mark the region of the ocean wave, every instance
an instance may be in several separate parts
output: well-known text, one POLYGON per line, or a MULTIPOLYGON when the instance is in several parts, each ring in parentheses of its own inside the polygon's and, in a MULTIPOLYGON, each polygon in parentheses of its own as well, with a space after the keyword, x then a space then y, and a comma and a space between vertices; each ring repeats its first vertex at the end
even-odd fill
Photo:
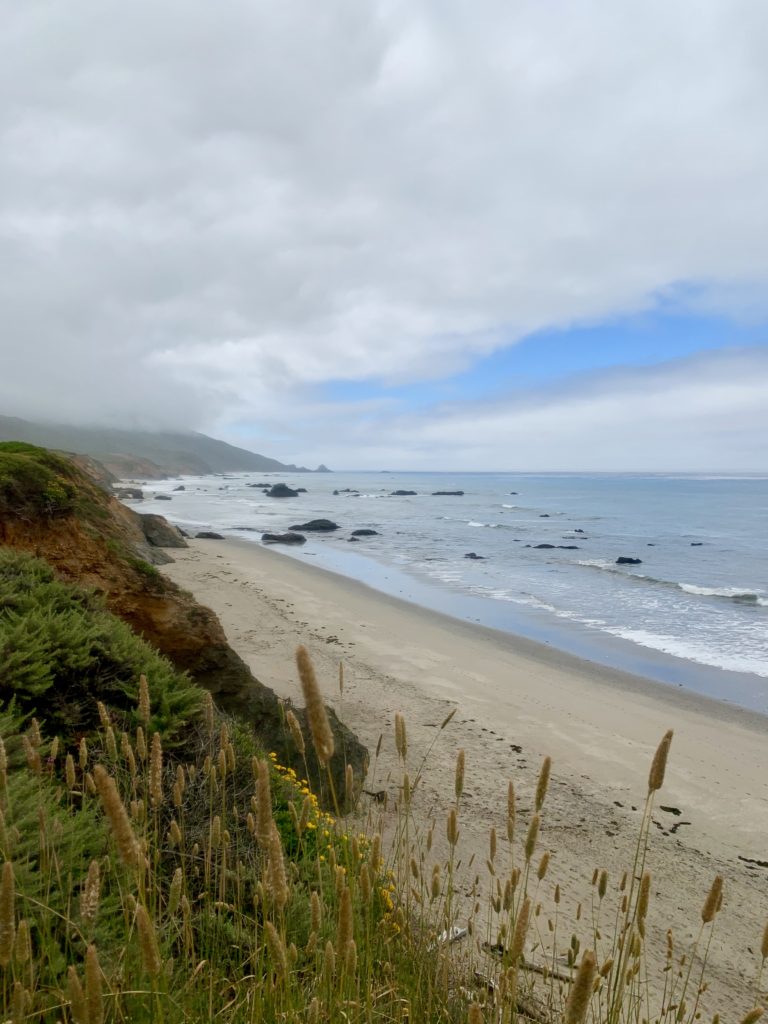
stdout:
POLYGON ((692 596, 717 598, 731 601, 740 604, 747 604, 762 607, 768 607, 768 597, 763 596, 763 592, 740 587, 710 587, 663 579, 641 573, 628 571, 607 560, 593 559, 578 560, 578 565, 610 573, 640 583, 662 586, 677 589, 692 596))
POLYGON ((606 632, 645 647, 689 661, 729 671, 747 673, 768 678, 768 669, 764 658, 732 652, 719 651, 681 638, 645 630, 620 627, 604 627, 606 632))

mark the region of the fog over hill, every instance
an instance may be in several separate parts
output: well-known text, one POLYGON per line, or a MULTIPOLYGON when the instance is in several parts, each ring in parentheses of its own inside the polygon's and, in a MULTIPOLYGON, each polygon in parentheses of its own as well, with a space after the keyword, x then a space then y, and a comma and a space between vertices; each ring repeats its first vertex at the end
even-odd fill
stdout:
POLYGON ((182 474, 200 474, 237 471, 272 472, 310 472, 306 467, 283 463, 268 457, 195 432, 154 432, 35 423, 16 417, 0 416, 0 440, 20 440, 50 448, 88 455, 97 459, 118 477, 133 476, 158 477, 182 474))

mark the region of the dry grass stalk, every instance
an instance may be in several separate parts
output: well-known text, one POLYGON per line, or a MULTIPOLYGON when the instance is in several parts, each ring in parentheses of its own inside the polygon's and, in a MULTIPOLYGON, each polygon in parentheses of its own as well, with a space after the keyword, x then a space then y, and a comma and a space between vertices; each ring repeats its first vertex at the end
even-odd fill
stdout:
POLYGON ((754 1008, 745 1015, 740 1023, 741 1024, 755 1024, 763 1016, 764 1010, 763 1008, 758 1006, 754 1008))
POLYGON ((5 790, 7 782, 7 766, 8 768, 7 754, 4 742, 0 736, 0 789, 5 790))
POLYGON ((155 928, 145 907, 140 904, 136 911, 136 919, 143 966, 146 973, 153 977, 157 976, 163 968, 155 928))
POLYGON ((289 893, 280 834, 274 822, 271 822, 271 835, 269 849, 269 864, 268 881, 271 900, 276 909, 281 913, 287 903, 289 893))
POLYGON ((465 773, 465 753, 464 749, 460 749, 457 756, 455 772, 455 794, 457 801, 460 799, 464 789, 465 773))
POLYGON ((322 907, 318 892, 313 889, 311 896, 311 930, 315 932, 319 932, 322 925, 322 907))
POLYGON ((336 946, 341 951, 346 949, 348 943, 353 937, 353 914, 351 893, 348 886, 342 890, 339 911, 337 929, 337 937, 336 946))
POLYGON ((653 759, 649 773, 648 788, 649 792, 655 792, 662 788, 665 774, 666 766, 673 735, 673 730, 668 730, 660 742, 653 759))
POLYGON ((162 785, 163 760, 162 743, 160 733, 156 732, 152 736, 150 763, 150 778, 149 782, 150 802, 153 808, 158 808, 162 803, 163 798, 162 785))
POLYGON ((147 756, 147 749, 145 735, 142 726, 138 726, 136 730, 136 750, 141 761, 145 763, 147 756))
POLYGON ((701 911, 702 922, 705 924, 711 923, 720 908, 722 898, 723 882, 723 877, 717 874, 712 884, 701 911))
POLYGON ((121 799, 114 780, 101 765, 96 765, 94 772, 94 777, 101 801, 113 833, 121 860, 127 867, 137 867, 139 862, 139 848, 125 807, 121 799))
POLYGON ((23 965, 29 962, 32 957, 32 945, 30 927, 27 919, 22 919, 18 926, 14 948, 14 959, 17 964, 23 965))
POLYGON ((327 713, 309 654, 304 646, 300 644, 296 653, 296 660, 306 707, 307 717, 315 750, 319 763, 323 766, 327 765, 334 753, 334 740, 327 713))
POLYGON ((170 886, 167 910, 169 916, 174 916, 178 909, 180 903, 183 880, 182 869, 178 866, 175 870, 170 886))
POLYGON ((295 746, 300 756, 304 756, 306 751, 303 734, 298 720, 292 710, 288 709, 286 715, 286 720, 295 746))
POLYGON ((525 846, 525 856, 526 862, 530 862, 534 854, 539 832, 540 824, 540 816, 536 813, 531 820, 527 834, 525 846))
POLYGON ((150 697, 148 683, 146 676, 141 673, 139 683, 139 689, 137 713, 140 720, 146 727, 149 724, 151 713, 150 697))
POLYGON ((67 997, 69 1001, 70 1013, 75 1024, 88 1024, 85 994, 80 979, 74 966, 70 965, 67 972, 67 997))
POLYGON ((512 939, 510 946, 510 962, 513 967, 517 965, 523 956, 527 933, 530 921, 531 909, 531 901, 529 897, 526 897, 523 902, 518 913, 512 939))
POLYGON ((513 784, 510 780, 508 784, 507 803, 507 836, 509 843, 513 842, 514 836, 516 813, 516 808, 515 793, 513 784))
POLYGON ((549 782, 551 769, 551 757, 545 757, 540 770, 535 796, 535 812, 541 811, 545 800, 549 782))
POLYGON ((351 978, 354 978, 357 968, 357 946, 354 939, 350 939, 345 948, 345 960, 344 967, 346 975, 351 978))
POLYGON ((327 980, 331 981, 335 975, 336 967, 336 953, 332 942, 328 940, 325 947, 324 954, 323 972, 327 980))
POLYGON ((80 895, 80 914, 83 921, 88 925, 92 925, 97 915, 99 906, 101 882, 99 865, 96 860, 92 860, 89 866, 88 874, 80 895))
POLYGON ((102 973, 95 945, 91 944, 87 947, 85 965, 85 1005, 88 1024, 103 1024, 104 1018, 104 1005, 102 981, 102 973))
POLYGON ((13 954, 16 934, 15 903, 15 883, 13 866, 10 861, 6 861, 3 866, 2 877, 0 884, 0 966, 7 967, 13 954))
POLYGON ((270 781, 270 770, 269 763, 263 759, 255 761, 257 779, 256 784, 256 794, 255 799, 252 803, 256 818, 256 837, 262 849, 268 849, 271 841, 272 827, 272 805, 270 781))
POLYGON ((347 763, 345 770, 345 794, 351 806, 354 801, 354 778, 352 766, 347 763))
POLYGON ((69 753, 66 755, 65 766, 65 778, 67 787, 70 791, 74 790, 76 783, 76 775, 73 756, 69 753))
POLYGON ((476 1002, 472 1002, 469 1007, 468 1014, 468 1024, 483 1024, 483 1014, 480 1005, 476 1002))
POLYGON ((455 847, 458 841, 459 833, 457 812, 455 807, 452 807, 449 811, 446 824, 446 834, 448 842, 451 847, 455 847))
POLYGON ((581 1024, 585 1020, 591 999, 597 971, 595 954, 591 951, 586 951, 583 956, 566 1005, 564 1016, 564 1024, 581 1024))
POLYGON ((397 752, 400 758, 405 762, 407 755, 407 736, 405 718, 400 712, 396 712, 395 717, 395 739, 397 752))
POLYGON ((266 921, 264 926, 268 945, 272 960, 272 965, 278 977, 283 978, 287 977, 288 969, 287 955, 285 946, 279 934, 271 921, 266 921))

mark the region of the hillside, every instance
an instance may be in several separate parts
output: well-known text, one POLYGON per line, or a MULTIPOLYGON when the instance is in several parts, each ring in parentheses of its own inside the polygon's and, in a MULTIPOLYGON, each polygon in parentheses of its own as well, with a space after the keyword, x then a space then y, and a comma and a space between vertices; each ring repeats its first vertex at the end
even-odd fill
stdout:
POLYGON ((87 455, 96 459, 118 478, 132 477, 159 478, 184 474, 203 474, 240 471, 269 472, 310 472, 306 467, 284 464, 279 461, 195 432, 152 432, 94 428, 35 423, 15 417, 0 416, 0 441, 22 441, 47 448, 87 455))

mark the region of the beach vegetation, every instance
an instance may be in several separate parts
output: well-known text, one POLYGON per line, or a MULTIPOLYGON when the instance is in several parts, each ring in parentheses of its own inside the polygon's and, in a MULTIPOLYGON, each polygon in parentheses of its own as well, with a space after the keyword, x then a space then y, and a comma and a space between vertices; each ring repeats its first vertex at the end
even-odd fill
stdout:
MULTIPOLYGON (((675 747, 671 730, 662 739, 651 763, 632 861, 619 878, 598 867, 592 875, 591 902, 569 911, 552 869, 555 851, 544 842, 553 765, 545 758, 524 802, 513 780, 499 780, 506 824, 490 829, 485 865, 463 864, 462 827, 471 780, 469 757, 458 751, 445 819, 422 821, 414 811, 416 794, 427 784, 431 752, 414 751, 403 714, 396 715, 393 735, 381 738, 397 752, 394 806, 384 812, 329 814, 303 773, 260 745, 246 725, 218 711, 213 701, 107 614, 96 596, 61 583, 40 560, 3 551, 0 560, 0 1007, 1 1020, 101 1024, 116 1022, 291 1022, 537 1024, 690 1024, 716 1013, 708 978, 709 951, 727 893, 719 874, 691 912, 693 938, 680 940, 654 919, 654 892, 674 880, 652 879, 648 864, 654 805, 675 747)), ((332 748, 319 681, 307 650, 299 648, 296 668, 309 706, 307 734, 288 710, 283 741, 293 741, 299 764, 313 746, 333 798, 329 761, 332 748)), ((739 1007, 727 1007, 727 1018, 756 1024, 765 995, 763 981, 768 952, 768 929, 753 942, 759 955, 739 1007)), ((449 731, 453 710, 435 730, 433 748, 449 731)))

